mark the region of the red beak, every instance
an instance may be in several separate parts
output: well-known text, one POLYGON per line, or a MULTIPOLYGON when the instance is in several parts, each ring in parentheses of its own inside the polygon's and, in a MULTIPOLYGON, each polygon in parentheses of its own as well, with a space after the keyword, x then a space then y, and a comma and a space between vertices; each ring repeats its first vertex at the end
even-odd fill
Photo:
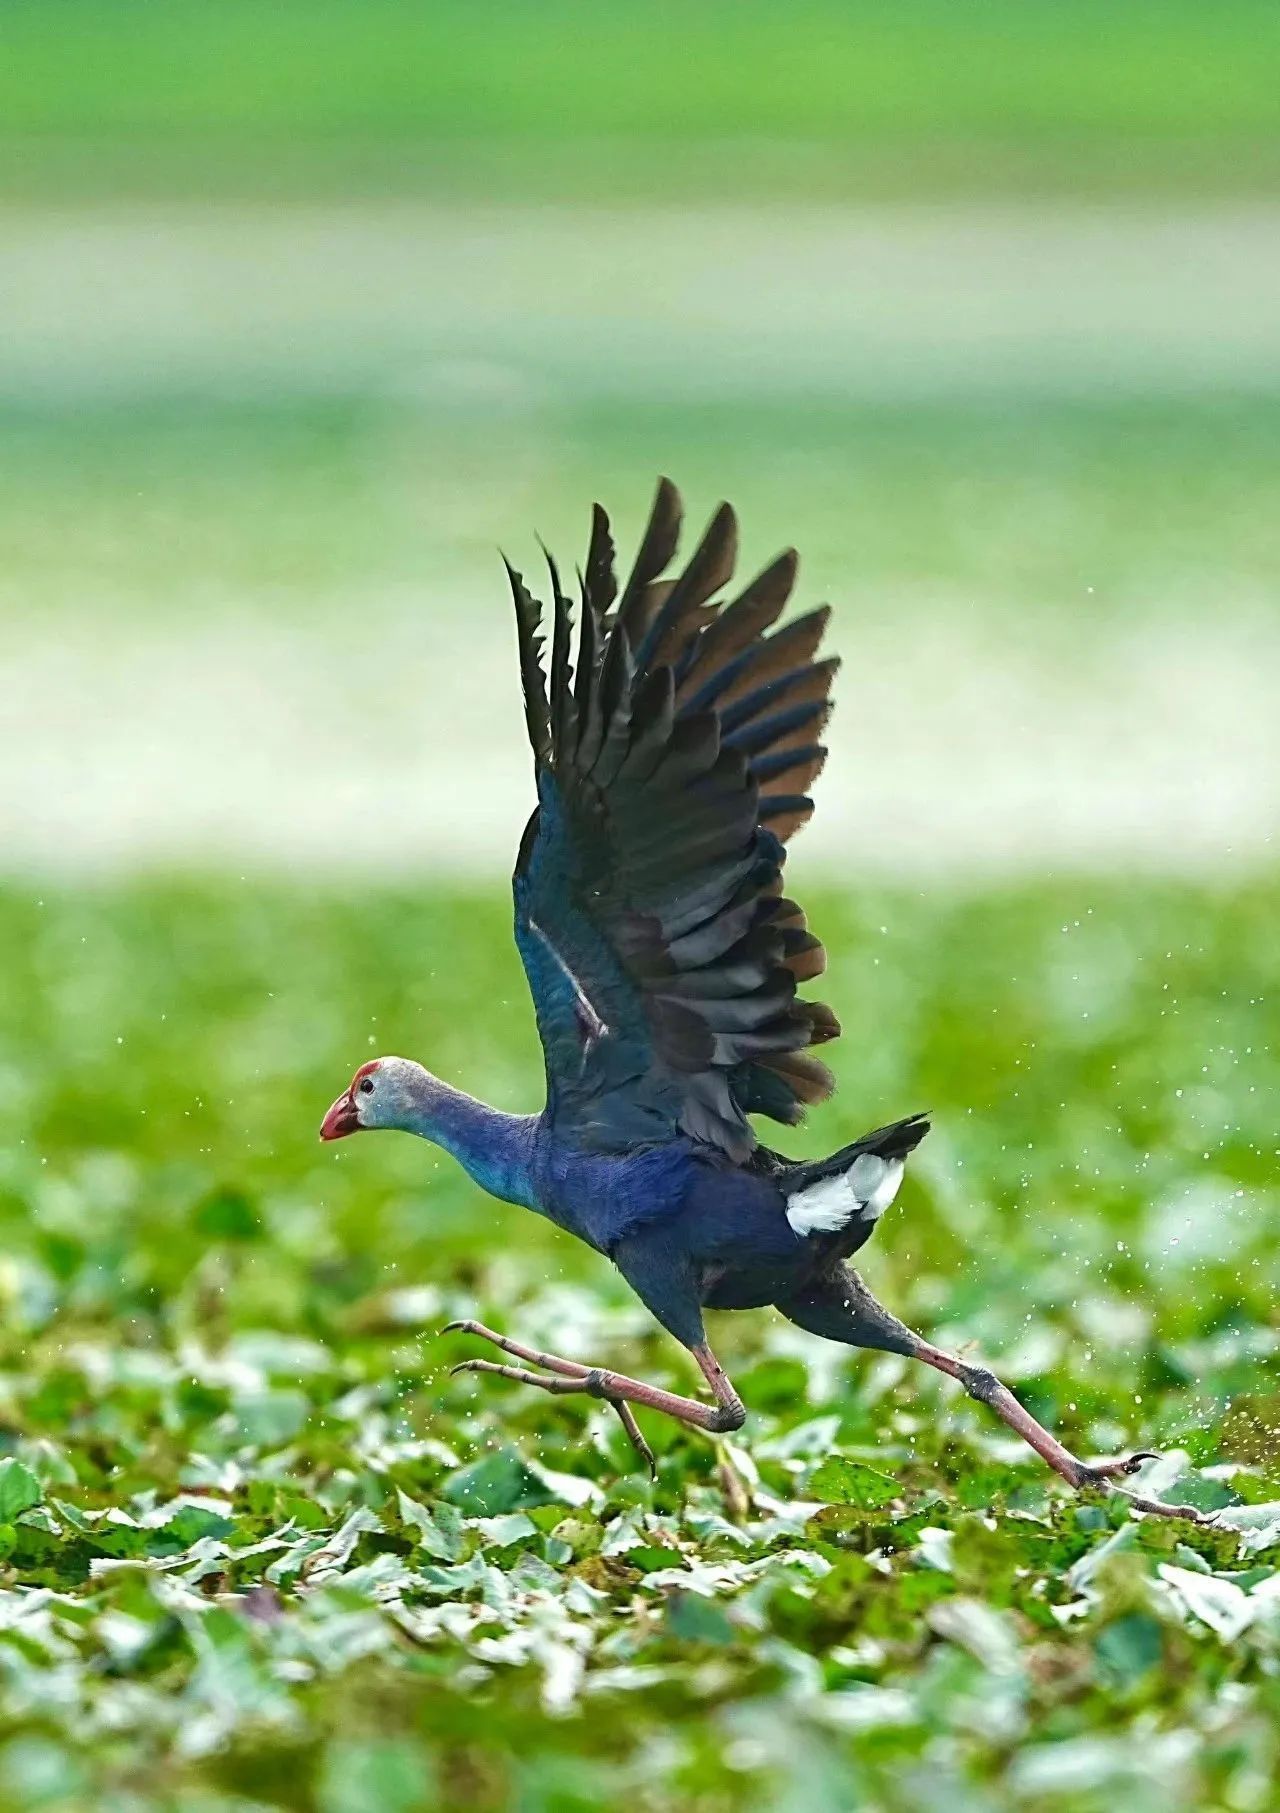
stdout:
POLYGON ((352 1092, 349 1088, 332 1105, 326 1114, 322 1123, 319 1136, 322 1141, 333 1141, 350 1135, 362 1130, 352 1092))

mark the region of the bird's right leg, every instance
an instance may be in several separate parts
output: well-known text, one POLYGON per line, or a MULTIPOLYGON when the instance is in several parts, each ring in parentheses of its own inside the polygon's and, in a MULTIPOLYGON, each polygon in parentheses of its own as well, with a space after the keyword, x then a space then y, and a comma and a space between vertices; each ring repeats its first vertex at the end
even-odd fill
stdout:
POLYGON ((711 1406, 604 1368, 595 1368, 522 1345, 470 1319, 449 1323, 443 1332, 460 1331, 486 1340, 524 1364, 513 1366, 482 1359, 467 1360, 452 1368, 453 1372, 484 1372, 538 1388, 555 1395, 586 1393, 613 1405, 629 1438, 652 1472, 656 1466, 654 1457, 637 1424, 629 1405, 634 1404, 661 1412, 712 1435, 739 1429, 746 1417, 742 1402, 705 1340, 691 1349, 716 1401, 711 1406))
POLYGON ((965 1361, 938 1348, 902 1323, 872 1296, 857 1275, 842 1266, 797 1298, 778 1305, 783 1314, 803 1328, 821 1336, 863 1348, 897 1353, 921 1361, 959 1381, 971 1397, 986 1404, 1072 1487, 1120 1491, 1135 1508, 1149 1514, 1195 1522, 1209 1521, 1195 1508, 1150 1499, 1115 1485, 1116 1480, 1135 1474, 1154 1454, 1142 1452, 1112 1461, 1088 1463, 1077 1458, 1031 1414, 989 1368, 965 1361))

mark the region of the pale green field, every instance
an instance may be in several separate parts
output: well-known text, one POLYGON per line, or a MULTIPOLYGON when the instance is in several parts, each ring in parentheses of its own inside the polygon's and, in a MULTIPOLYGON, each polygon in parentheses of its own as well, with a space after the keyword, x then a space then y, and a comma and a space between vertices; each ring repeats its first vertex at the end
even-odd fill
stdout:
POLYGON ((660 194, 818 196, 1028 193, 1273 193, 1280 170, 1280 39, 1274 7, 1248 0, 1208 9, 1185 0, 1148 0, 1120 11, 1092 0, 1065 7, 997 0, 960 10, 936 0, 845 5, 826 0, 746 10, 722 0, 690 10, 666 0, 633 12, 559 0, 540 6, 333 0, 263 7, 237 0, 210 9, 184 0, 161 9, 129 0, 64 0, 55 11, 34 0, 10 0, 0 72, 4 188, 17 193, 419 191, 603 197, 612 203, 660 194))
POLYGON ((657 471, 671 470, 688 497, 693 529, 721 495, 732 498, 744 522, 745 561, 792 541, 802 549, 806 587, 866 615, 922 612, 939 600, 976 616, 1154 620, 1185 613, 1245 614, 1280 591, 1280 533, 1272 505, 1280 483, 1280 399, 1229 397, 1112 404, 1001 400, 925 405, 722 402, 693 408, 614 400, 585 408, 568 401, 513 415, 491 405, 440 412, 371 400, 210 402, 0 412, 0 453, 8 478, 0 494, 0 602, 8 615, 85 608, 101 597, 115 609, 187 619, 251 595, 296 621, 319 599, 414 594, 431 613, 451 609, 451 588, 491 589, 498 544, 531 565, 534 531, 571 556, 581 546, 591 500, 609 503, 623 548, 637 533, 657 471))

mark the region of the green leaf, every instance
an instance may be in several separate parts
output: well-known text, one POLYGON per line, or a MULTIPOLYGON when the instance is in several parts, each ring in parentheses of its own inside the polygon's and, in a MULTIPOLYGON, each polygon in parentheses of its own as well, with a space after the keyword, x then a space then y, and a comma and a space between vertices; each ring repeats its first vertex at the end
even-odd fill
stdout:
POLYGON ((224 1539, 234 1535, 235 1525, 230 1518, 208 1507, 188 1504, 180 1507, 170 1519, 153 1532, 148 1543, 148 1552, 157 1555, 177 1554, 185 1551, 202 1538, 224 1539))
POLYGON ((197 1234, 214 1241, 248 1242, 260 1238, 263 1228, 261 1218, 246 1195, 234 1188, 225 1188, 210 1194, 198 1205, 194 1217, 194 1227, 197 1234))
POLYGON ((14 1809, 62 1809, 77 1801, 87 1786, 82 1765, 70 1750, 40 1735, 29 1733, 13 1738, 0 1754, 0 1785, 4 1790, 5 1805, 14 1809))
POLYGON ((548 1502, 550 1495, 542 1483, 511 1450, 501 1450, 459 1470, 448 1479, 443 1488, 444 1496, 471 1517, 490 1517, 532 1504, 548 1502))
POLYGON ((868 1510, 883 1509, 901 1496, 901 1489, 897 1481, 862 1463, 831 1454, 822 1462, 808 1482, 807 1495, 828 1504, 845 1505, 868 1510))
POLYGON ((397 1490, 397 1503, 401 1520, 405 1527, 413 1531, 420 1547, 433 1558, 450 1562, 460 1561, 464 1551, 463 1519, 460 1510, 452 1504, 440 1502, 430 1508, 414 1499, 401 1490, 397 1490))
POLYGON ((623 1557, 628 1564, 645 1574, 685 1566, 684 1558, 679 1552, 656 1545, 640 1544, 622 1551, 623 1557))
POLYGON ((279 1446, 297 1435, 307 1421, 312 1406, 303 1391, 287 1389, 265 1389, 236 1396, 234 1410, 241 1438, 244 1442, 256 1446, 279 1446))
POLYGON ((477 1519, 475 1525, 480 1535, 482 1547, 503 1549, 537 1534, 536 1527, 529 1517, 521 1511, 477 1519))
POLYGON ((1260 1608, 1238 1585, 1217 1575, 1207 1575, 1162 1563, 1158 1570, 1160 1576, 1176 1593, 1189 1612, 1226 1641, 1233 1642, 1248 1626, 1260 1608))
POLYGON ((1224 1511, 1216 1521, 1216 1527, 1236 1530, 1242 1535, 1241 1549, 1244 1554, 1259 1553, 1280 1545, 1280 1503, 1265 1502, 1249 1505, 1235 1505, 1224 1511))
POLYGON ((489 1564, 480 1552, 476 1552, 467 1561, 447 1566, 430 1565, 421 1569, 420 1578, 425 1591, 457 1600, 476 1587, 483 1585, 489 1577, 489 1564))
POLYGON ((41 1502, 44 1492, 35 1475, 22 1463, 12 1457, 0 1460, 0 1523, 10 1523, 24 1511, 41 1502))
POLYGON ((967 1651, 991 1673, 997 1675, 1014 1675, 1021 1671, 1017 1633, 1010 1615, 981 1599, 962 1595, 943 1600, 930 1610, 927 1621, 938 1634, 967 1651))
POLYGON ((697 1593, 674 1591, 667 1603, 666 1623, 673 1636, 683 1641, 726 1645, 734 1640, 734 1628, 717 1602, 697 1593))
POLYGON ((1114 1620, 1099 1633, 1094 1648, 1101 1676, 1112 1687, 1121 1691, 1129 1689, 1161 1661, 1163 1650, 1163 1634, 1159 1622, 1147 1612, 1135 1611, 1114 1620))
POLYGON ((398 1739, 335 1740, 326 1751, 315 1798, 321 1813, 416 1813, 434 1802, 433 1786, 427 1760, 416 1746, 398 1739))

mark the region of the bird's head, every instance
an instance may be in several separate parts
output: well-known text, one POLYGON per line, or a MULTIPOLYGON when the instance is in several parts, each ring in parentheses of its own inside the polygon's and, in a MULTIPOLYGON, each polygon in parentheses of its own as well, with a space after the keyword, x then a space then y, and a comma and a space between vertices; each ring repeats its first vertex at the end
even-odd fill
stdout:
POLYGON ((349 1086, 336 1100, 325 1115, 320 1130, 321 1141, 333 1141, 364 1130, 404 1128, 413 1122, 415 1106, 421 1099, 429 1083, 429 1076, 422 1066, 404 1058, 388 1056, 367 1062, 358 1068, 349 1086))

